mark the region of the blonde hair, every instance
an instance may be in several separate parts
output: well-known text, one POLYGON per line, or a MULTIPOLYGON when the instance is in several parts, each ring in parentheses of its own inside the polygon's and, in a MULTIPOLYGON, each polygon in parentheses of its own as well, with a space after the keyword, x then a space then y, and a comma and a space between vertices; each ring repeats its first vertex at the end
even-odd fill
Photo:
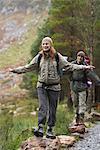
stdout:
POLYGON ((53 42, 51 38, 50 37, 47 37, 43 38, 42 42, 45 41, 49 41, 52 46, 53 44, 53 42))
MULTIPOLYGON (((43 39, 41 43, 44 41, 49 41, 51 46, 50 48, 50 52, 49 53, 51 58, 53 59, 55 56, 56 51, 53 46, 53 42, 51 38, 50 37, 47 37, 43 38, 43 39)), ((44 53, 42 47, 40 52, 43 56, 44 58, 44 53)))

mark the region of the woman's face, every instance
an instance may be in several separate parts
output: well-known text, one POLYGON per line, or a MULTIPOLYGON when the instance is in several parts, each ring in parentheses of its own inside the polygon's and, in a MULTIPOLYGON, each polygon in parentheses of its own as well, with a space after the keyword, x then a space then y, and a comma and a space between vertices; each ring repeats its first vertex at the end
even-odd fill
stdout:
POLYGON ((42 48, 44 52, 48 52, 49 51, 51 47, 51 43, 49 41, 45 40, 43 40, 42 43, 42 48))

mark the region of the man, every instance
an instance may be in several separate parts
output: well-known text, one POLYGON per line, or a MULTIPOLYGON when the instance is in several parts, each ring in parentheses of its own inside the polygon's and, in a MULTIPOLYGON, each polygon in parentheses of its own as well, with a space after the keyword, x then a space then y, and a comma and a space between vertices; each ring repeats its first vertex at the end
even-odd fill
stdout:
MULTIPOLYGON (((86 105, 87 94, 88 86, 88 79, 92 80, 96 85, 100 85, 100 79, 95 73, 93 70, 75 70, 71 72, 70 80, 71 82, 70 81, 71 89, 71 94, 74 106, 75 112, 75 125, 79 125, 84 124, 84 116, 87 108, 86 105)), ((84 51, 80 51, 77 53, 77 57, 76 60, 72 62, 72 64, 85 65, 86 65, 85 59, 85 55, 84 51)))

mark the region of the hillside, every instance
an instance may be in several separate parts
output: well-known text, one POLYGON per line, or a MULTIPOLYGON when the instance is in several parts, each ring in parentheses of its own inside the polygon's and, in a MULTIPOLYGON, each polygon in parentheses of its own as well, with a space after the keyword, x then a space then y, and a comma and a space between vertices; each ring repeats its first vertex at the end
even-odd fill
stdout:
POLYGON ((22 79, 22 74, 21 76, 17 76, 8 72, 8 68, 12 68, 21 65, 25 64, 31 57, 30 53, 31 49, 31 46, 34 41, 36 37, 37 28, 41 26, 44 21, 47 17, 48 16, 49 0, 42 0, 44 1, 38 0, 26 0, 28 1, 20 0, 0 0, 0 89, 1 93, 0 95, 0 99, 5 99, 5 96, 10 98, 10 95, 14 96, 14 91, 19 94, 20 92, 19 85, 22 79))
POLYGON ((35 31, 34 27, 38 26, 40 21, 41 21, 46 14, 45 13, 47 12, 48 6, 47 0, 45 0, 41 2, 41 0, 30 0, 26 1, 20 0, 0 0, 0 52, 4 51, 4 50, 9 48, 9 45, 16 41, 20 41, 24 33, 26 33, 30 28, 31 26, 35 31))

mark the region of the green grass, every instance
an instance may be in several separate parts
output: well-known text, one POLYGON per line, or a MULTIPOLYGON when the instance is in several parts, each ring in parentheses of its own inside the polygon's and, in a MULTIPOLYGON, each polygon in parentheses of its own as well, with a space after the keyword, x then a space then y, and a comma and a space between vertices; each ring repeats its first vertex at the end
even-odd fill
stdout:
POLYGON ((57 134, 58 135, 62 134, 66 135, 69 134, 68 127, 70 122, 72 121, 73 117, 73 112, 69 111, 69 110, 66 103, 65 104, 61 104, 58 106, 57 113, 57 119, 56 124, 55 131, 57 134))
MULTIPOLYGON (((37 109, 38 108, 38 104, 37 99, 26 99, 22 100, 19 100, 15 101, 15 106, 16 104, 15 110, 17 106, 18 107, 27 106, 26 109, 25 109, 21 111, 26 113, 14 116, 13 113, 9 113, 9 110, 7 109, 5 109, 3 113, 0 116, 0 145, 2 146, 2 150, 17 150, 20 146, 22 142, 28 139, 28 138, 33 136, 32 129, 33 126, 37 126, 37 123, 38 117, 36 112, 36 116, 33 116, 29 113, 37 109)), ((59 104, 57 111, 57 119, 55 128, 55 132, 58 134, 56 135, 67 134, 65 135, 69 134, 68 130, 68 126, 72 119, 73 115, 73 113, 68 111, 66 104, 59 104)), ((14 100, 12 103, 14 104, 14 100)))
POLYGON ((19 146, 20 148, 20 143, 21 145, 22 141, 24 141, 31 136, 33 136, 31 128, 32 128, 32 126, 37 124, 37 120, 36 118, 38 117, 32 117, 32 116, 28 114, 29 115, 24 115, 26 116, 22 115, 17 117, 12 118, 12 116, 8 116, 7 114, 7 118, 4 120, 3 121, 1 125, 0 124, 1 128, 1 132, 0 145, 2 145, 4 148, 4 150, 16 150, 19 146))
POLYGON ((16 100, 15 103, 14 102, 13 100, 12 104, 11 102, 9 103, 14 105, 15 104, 15 109, 14 107, 13 112, 16 110, 16 106, 17 108, 26 106, 24 110, 22 108, 22 112, 21 112, 16 115, 13 114, 13 113, 9 113, 10 110, 7 108, 3 110, 2 114, 0 114, 0 141, 1 149, 4 150, 17 150, 21 143, 27 139, 28 137, 33 136, 32 129, 32 127, 37 125, 37 113, 36 116, 31 115, 30 112, 34 111, 38 106, 37 100, 27 99, 23 99, 25 100, 16 100), (23 114, 24 113, 26 114, 23 114))

